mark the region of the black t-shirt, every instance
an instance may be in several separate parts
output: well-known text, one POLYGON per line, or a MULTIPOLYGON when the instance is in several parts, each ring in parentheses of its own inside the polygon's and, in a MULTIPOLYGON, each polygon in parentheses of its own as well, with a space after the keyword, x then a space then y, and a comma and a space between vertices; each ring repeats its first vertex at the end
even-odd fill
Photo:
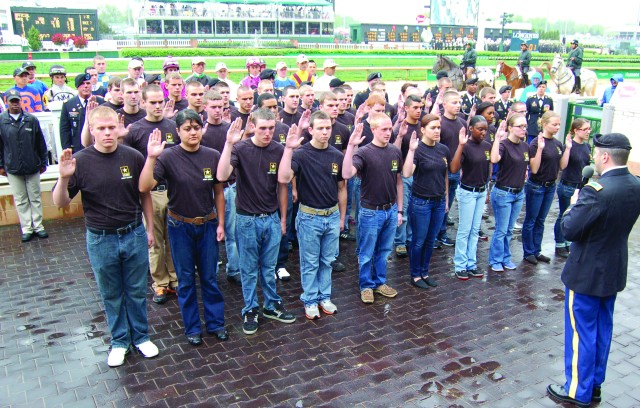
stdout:
POLYGON ((301 112, 300 114, 297 110, 293 115, 288 113, 282 109, 279 112, 279 116, 282 120, 282 124, 283 123, 290 127, 294 124, 298 124, 299 121, 301 117, 301 112))
POLYGON ((285 124, 281 122, 276 121, 276 123, 273 136, 273 140, 277 141, 278 142, 284 146, 286 143, 286 138, 288 134, 290 127, 285 124))
POLYGON ((414 161, 415 169, 413 174, 412 193, 421 197, 444 197, 446 190, 445 181, 447 178, 449 164, 451 160, 451 154, 448 148, 443 143, 437 143, 433 146, 429 146, 420 141, 417 149, 414 154, 414 161))
POLYGON ((213 149, 201 145, 196 152, 190 152, 179 146, 171 149, 164 150, 156 162, 154 170, 154 180, 166 180, 168 188, 168 208, 181 216, 190 218, 206 216, 214 211, 215 204, 214 199, 214 184, 219 183, 216 177, 216 173, 220 157, 220 153, 213 149))
POLYGON ((346 126, 350 133, 353 129, 355 122, 355 116, 346 110, 343 114, 338 114, 336 121, 346 126))
POLYGON ((140 108, 138 112, 134 114, 130 114, 124 111, 124 107, 117 110, 115 111, 119 114, 125 115, 124 116, 124 123, 125 127, 138 121, 146 117, 146 111, 140 108))
POLYGON ((144 118, 132 124, 128 134, 125 138, 124 143, 140 152, 146 159, 147 153, 147 146, 150 134, 157 128, 162 132, 162 141, 166 141, 165 149, 181 144, 177 131, 176 123, 172 120, 164 118, 159 122, 151 122, 144 118))
POLYGON ((562 176, 561 178, 567 182, 576 184, 582 182, 582 169, 590 163, 591 157, 591 151, 588 143, 577 144, 574 140, 570 153, 568 165, 562 172, 562 176))
MULTIPOLYGON (((298 108, 297 106, 297 111, 301 116, 307 109, 302 106, 302 104, 299 104, 298 108)), ((310 113, 314 113, 317 109, 318 111, 317 107, 316 107, 312 105, 311 109, 310 107, 310 113)))
MULTIPOLYGON (((365 115, 365 117, 362 122, 363 124, 363 129, 362 136, 364 137, 363 141, 359 145, 360 148, 372 142, 373 140, 373 133, 370 124, 367 119, 369 115, 365 115)), ((390 138, 389 143, 393 143, 396 139, 396 135, 393 131, 390 138)), ((345 148, 346 150, 346 145, 345 148)), ((407 155, 403 156, 404 157, 407 155)))
POLYGON ((410 144, 411 136, 414 131, 416 132, 416 138, 421 140, 422 134, 420 126, 420 121, 415 124, 408 124, 407 133, 403 137, 401 144, 401 149, 402 153, 403 161, 405 160, 408 152, 410 144))
MULTIPOLYGON (((542 157, 539 170, 536 174, 530 173, 530 178, 532 181, 541 183, 555 181, 557 178, 560 167, 560 160, 564 151, 564 147, 562 143, 553 137, 550 139, 545 139, 545 146, 542 152, 542 157)), ((538 147, 538 139, 534 137, 529 147, 529 154, 530 158, 535 157, 538 147)))
POLYGON ((524 179, 529 163, 529 147, 527 143, 523 141, 519 143, 514 143, 508 139, 500 142, 499 149, 499 153, 501 157, 499 169, 496 181, 497 185, 514 188, 522 188, 524 185, 524 179))
POLYGON ((492 145, 495 139, 495 135, 497 131, 497 127, 492 124, 489 124, 488 127, 484 140, 488 142, 492 145))
MULTIPOLYGON (((203 135, 201 142, 201 146, 209 147, 217 151, 221 154, 224 148, 226 142, 227 132, 231 124, 223 121, 217 125, 209 123, 207 127, 207 131, 203 135)), ((235 181, 235 177, 232 173, 227 181, 232 185, 235 181)))
POLYGON ((231 154, 230 163, 234 168, 237 184, 236 208, 243 211, 254 214, 269 213, 275 212, 278 208, 278 201, 277 194, 278 184, 277 177, 278 167, 284 151, 284 147, 274 139, 267 147, 259 147, 254 144, 251 138, 239 142, 234 146, 231 154))
MULTIPOLYGON (((350 136, 350 132, 346 126, 336 121, 336 122, 332 124, 331 136, 329 139, 329 145, 333 147, 342 152, 346 150, 350 136)), ((308 143, 312 140, 312 136, 308 130, 303 130, 304 143, 308 143)))
POLYGON ((74 198, 80 190, 81 193, 86 226, 98 229, 114 229, 123 227, 141 219, 142 211, 138 186, 140 174, 144 165, 145 160, 141 153, 130 147, 122 145, 118 146, 115 152, 105 154, 100 152, 92 145, 74 154, 76 161, 76 172, 69 178, 68 190, 70 198, 74 198))
MULTIPOLYGON (((188 108, 188 100, 186 99, 181 99, 180 101, 176 102, 175 101, 174 110, 181 111, 188 108)), ((164 100, 167 102, 171 99, 168 98, 164 100)))
POLYGON ((447 146, 452 155, 455 154, 459 144, 459 133, 461 128, 466 128, 467 126, 466 121, 459 116, 452 120, 447 118, 443 115, 441 118, 441 132, 440 136, 441 138, 440 142, 447 146))
POLYGON ((116 105, 111 102, 106 102, 99 106, 102 106, 110 108, 115 111, 117 111, 123 108, 124 104, 116 105))
POLYGON ((313 208, 320 209, 330 208, 334 206, 338 203, 338 190, 337 183, 342 180, 342 170, 343 154, 338 150, 331 146, 325 149, 316 149, 311 143, 307 143, 294 151, 291 165, 297 180, 297 185, 298 195, 300 203, 313 208))
POLYGON ((380 147, 370 143, 365 146, 358 148, 353 157, 353 166, 356 168, 361 179, 361 201, 367 205, 378 206, 391 203, 395 203, 397 198, 397 175, 402 171, 402 155, 400 149, 390 143, 385 147, 380 147))
POLYGON ((237 110, 231 112, 231 120, 232 122, 236 120, 239 116, 242 120, 242 128, 244 129, 246 128, 248 119, 250 115, 250 113, 241 113, 241 112, 237 110))
POLYGON ((464 145, 461 160, 461 183, 470 187, 479 187, 487 184, 489 180, 490 169, 491 165, 490 158, 491 144, 484 139, 478 143, 471 139, 464 145))

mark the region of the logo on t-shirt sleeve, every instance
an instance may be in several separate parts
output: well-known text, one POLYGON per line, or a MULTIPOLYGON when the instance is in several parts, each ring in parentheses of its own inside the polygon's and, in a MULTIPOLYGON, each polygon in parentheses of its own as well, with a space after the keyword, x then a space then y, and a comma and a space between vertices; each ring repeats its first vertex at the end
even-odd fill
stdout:
POLYGON ((341 135, 336 135, 334 136, 335 140, 335 144, 338 145, 342 145, 342 142, 341 135))
POLYGON ((286 143, 286 139, 285 134, 279 134, 279 139, 281 144, 285 144, 286 143))
POLYGON ((398 171, 398 161, 396 160, 392 160, 391 165, 391 170, 394 171, 398 171))
POLYGON ((524 161, 527 162, 529 161, 529 156, 528 152, 524 152, 524 161))
POLYGON ((172 133, 166 133, 165 138, 166 142, 169 144, 173 144, 175 143, 174 138, 172 133))
POLYGON ((269 169, 268 174, 276 174, 277 170, 277 163, 273 162, 270 162, 269 165, 269 169))
POLYGON ((121 175, 122 175, 121 179, 131 179, 132 177, 128 166, 120 166, 121 175))
POLYGON ((486 160, 490 160, 490 152, 486 150, 484 151, 486 159, 486 160))
POLYGON ((214 179, 213 178, 213 177, 211 168, 204 168, 203 171, 204 176, 203 180, 209 181, 214 179))
POLYGON ((561 155, 562 155, 562 152, 560 147, 556 146, 558 154, 561 155))
POLYGON ((338 168, 339 168, 337 163, 332 163, 332 175, 337 175, 338 173, 338 168))

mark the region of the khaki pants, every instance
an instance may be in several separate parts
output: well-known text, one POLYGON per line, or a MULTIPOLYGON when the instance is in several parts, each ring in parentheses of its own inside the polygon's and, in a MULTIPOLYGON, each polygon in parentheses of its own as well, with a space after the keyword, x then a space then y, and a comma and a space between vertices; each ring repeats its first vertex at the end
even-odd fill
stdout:
POLYGON ((178 284, 177 278, 170 251, 167 228, 167 209, 168 197, 166 191, 158 192, 153 190, 151 194, 153 205, 153 209, 154 235, 155 243, 153 247, 149 248, 149 253, 150 271, 153 281, 152 287, 177 288, 178 284))
POLYGON ((43 215, 40 186, 40 173, 36 173, 31 175, 18 175, 6 174, 14 197, 14 201, 19 218, 23 234, 44 230, 42 223, 43 215))

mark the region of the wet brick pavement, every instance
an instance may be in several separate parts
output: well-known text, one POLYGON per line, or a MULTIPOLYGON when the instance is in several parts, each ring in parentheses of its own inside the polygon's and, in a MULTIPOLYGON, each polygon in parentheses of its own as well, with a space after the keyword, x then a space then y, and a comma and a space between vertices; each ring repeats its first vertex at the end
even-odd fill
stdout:
MULTIPOLYGON (((218 278, 226 299, 226 322, 232 339, 224 344, 207 335, 201 348, 186 345, 175 296, 163 307, 148 301, 150 333, 162 352, 158 358, 147 360, 132 352, 124 366, 112 370, 105 364, 110 336, 86 255, 82 219, 47 222, 50 239, 20 244, 17 227, 0 228, 0 407, 123 407, 142 406, 165 407, 192 406, 219 407, 401 407, 556 407, 544 394, 547 383, 563 381, 563 289, 559 277, 564 261, 552 256, 551 265, 519 265, 518 270, 463 282, 452 278, 452 248, 436 251, 432 269, 441 286, 424 292, 409 285, 407 258, 389 262, 389 283, 400 291, 397 299, 376 299, 374 306, 361 304, 357 287, 357 261, 353 255, 354 243, 341 242, 342 258, 349 270, 333 275, 333 299, 340 311, 315 321, 305 320, 301 304, 297 252, 290 255, 291 281, 277 284, 286 304, 299 316, 296 324, 288 325, 262 319, 257 335, 244 336, 241 325, 242 290, 227 283, 222 272, 218 278)), ((628 286, 616 303, 614 338, 601 407, 640 407, 640 314, 637 303, 640 263, 640 227, 636 226, 631 237, 628 286)), ((543 253, 553 255, 552 222, 557 213, 556 203, 547 221, 543 253)), ((489 243, 479 242, 480 265, 485 267, 489 243)), ((522 258, 521 243, 513 244, 515 259, 522 258)))

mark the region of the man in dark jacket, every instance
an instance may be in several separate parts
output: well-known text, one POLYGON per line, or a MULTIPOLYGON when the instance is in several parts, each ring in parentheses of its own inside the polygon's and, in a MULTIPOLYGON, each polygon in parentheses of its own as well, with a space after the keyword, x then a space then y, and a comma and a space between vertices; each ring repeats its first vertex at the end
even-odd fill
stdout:
MULTIPOLYGON (((81 142, 81 136, 85 121, 86 108, 88 100, 91 96, 92 87, 90 74, 78 74, 75 79, 75 83, 78 93, 77 95, 65 101, 62 107, 60 118, 60 138, 62 149, 72 148, 74 154, 84 148, 81 142)), ((96 101, 100 104, 105 103, 102 97, 96 97, 96 101)))
POLYGON ((43 214, 40 189, 40 174, 46 170, 47 162, 47 146, 38 119, 34 116, 22 110, 20 93, 12 89, 5 93, 9 109, 0 115, 0 175, 7 177, 13 193, 17 212, 20 220, 22 234, 21 238, 22 242, 29 242, 35 234, 40 238, 47 238, 48 235, 42 224, 43 214))
POLYGON ((592 181, 580 190, 576 202, 563 216, 561 224, 565 238, 571 241, 570 253, 561 276, 562 281, 566 287, 565 308, 565 373, 566 381, 564 385, 549 385, 547 390, 551 398, 557 401, 571 403, 580 407, 588 407, 593 402, 599 403, 612 339, 614 306, 617 293, 623 290, 626 284, 628 263, 628 238, 640 214, 640 180, 629 172, 627 165, 631 145, 627 137, 618 133, 594 136, 594 160, 596 172, 602 176, 596 181, 592 181))
POLYGON ((567 61, 567 66, 573 73, 575 78, 575 82, 573 92, 580 93, 581 89, 581 85, 580 72, 583 59, 583 49, 579 46, 578 41, 574 39, 571 43, 571 50, 569 53, 567 61))
POLYGON ((530 51, 529 51, 527 43, 523 42, 521 45, 521 52, 518 58, 517 66, 519 67, 522 78, 526 87, 530 84, 528 77, 528 73, 530 66, 532 56, 530 51))
POLYGON ((466 81, 471 78, 475 70, 476 63, 477 57, 477 53, 474 47, 474 42, 470 42, 466 44, 465 51, 460 66, 465 76, 466 81))

